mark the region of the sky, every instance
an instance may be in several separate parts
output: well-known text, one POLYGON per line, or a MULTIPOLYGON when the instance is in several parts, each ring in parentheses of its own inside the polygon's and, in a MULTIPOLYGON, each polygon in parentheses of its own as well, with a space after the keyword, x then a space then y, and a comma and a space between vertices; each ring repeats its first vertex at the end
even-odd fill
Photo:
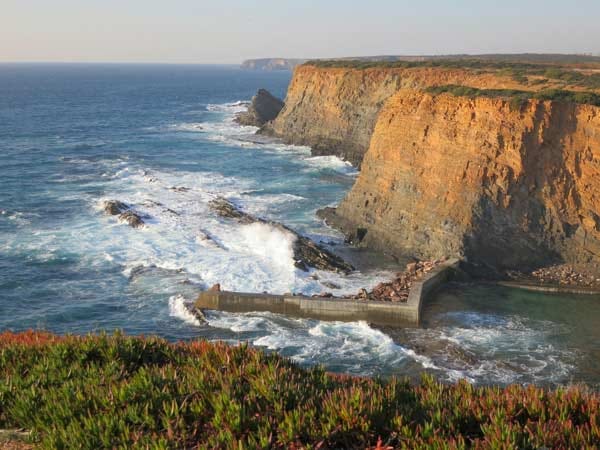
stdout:
POLYGON ((264 57, 308 58, 354 56, 478 53, 600 53, 600 0, 409 0, 253 0, 0 0, 0 62, 30 61, 82 62, 238 63, 245 59, 264 57))

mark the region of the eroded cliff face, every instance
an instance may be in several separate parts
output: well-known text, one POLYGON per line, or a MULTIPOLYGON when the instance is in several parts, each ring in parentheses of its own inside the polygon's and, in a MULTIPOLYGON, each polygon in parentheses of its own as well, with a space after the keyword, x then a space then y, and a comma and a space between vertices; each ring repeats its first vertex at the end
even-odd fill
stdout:
POLYGON ((523 87, 509 77, 460 69, 420 68, 376 68, 368 69, 320 68, 309 65, 304 65, 296 68, 289 87, 284 107, 275 120, 264 128, 262 132, 280 137, 288 143, 311 146, 314 154, 319 155, 334 154, 356 165, 360 164, 367 149, 380 111, 387 99, 400 90, 452 84, 466 84, 473 87, 493 89, 518 89, 523 87))
MULTIPOLYGON (((471 262, 499 269, 533 267, 557 261, 597 265, 600 261, 600 107, 530 100, 518 111, 503 99, 454 97, 448 94, 434 96, 405 86, 386 101, 377 116, 372 137, 357 182, 330 220, 365 244, 388 252, 430 258, 449 256, 465 257, 471 262)), ((336 107, 331 98, 325 123, 336 123, 338 132, 345 129, 335 117, 345 105, 336 107)), ((389 74, 391 84, 400 82, 389 74)))

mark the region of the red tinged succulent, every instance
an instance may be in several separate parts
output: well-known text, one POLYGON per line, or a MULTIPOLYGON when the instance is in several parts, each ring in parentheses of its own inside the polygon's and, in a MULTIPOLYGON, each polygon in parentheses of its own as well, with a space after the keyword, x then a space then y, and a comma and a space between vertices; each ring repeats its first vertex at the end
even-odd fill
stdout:
POLYGON ((477 387, 463 381, 450 385, 441 384, 428 375, 415 385, 405 380, 342 376, 329 374, 320 367, 302 369, 287 359, 247 347, 197 341, 173 343, 154 337, 126 337, 121 334, 80 337, 59 337, 47 333, 29 332, 16 334, 8 332, 0 335, 0 429, 29 429, 33 445, 48 449, 149 448, 322 448, 390 449, 395 448, 597 448, 600 444, 600 396, 582 386, 550 390, 531 386, 477 387))

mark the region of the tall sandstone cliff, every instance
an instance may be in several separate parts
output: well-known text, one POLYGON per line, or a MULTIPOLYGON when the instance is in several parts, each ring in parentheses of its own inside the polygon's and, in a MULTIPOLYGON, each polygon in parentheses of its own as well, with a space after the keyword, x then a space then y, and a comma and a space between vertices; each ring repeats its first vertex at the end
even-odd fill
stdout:
POLYGON ((512 79, 491 74, 476 74, 470 71, 457 69, 415 68, 411 69, 399 68, 392 69, 386 68, 359 69, 337 68, 320 68, 309 65, 304 65, 296 68, 288 90, 284 108, 275 120, 264 128, 261 132, 279 137, 288 143, 311 146, 314 155, 336 155, 356 165, 360 164, 368 148, 378 115, 386 100, 402 89, 454 84, 468 84, 473 87, 506 89, 520 87, 512 79))
POLYGON ((462 256, 472 262, 500 269, 534 267, 560 261, 596 266, 600 260, 600 107, 531 100, 517 111, 506 100, 486 98, 471 99, 447 94, 436 96, 413 90, 402 90, 392 97, 381 111, 357 182, 337 210, 340 225, 349 232, 359 229, 364 243, 392 253, 411 254, 422 257, 462 256))
POLYGON ((489 89, 524 89, 510 77, 466 70, 427 68, 371 69, 321 68, 302 66, 296 69, 283 110, 267 131, 293 143, 311 145, 316 153, 336 154, 363 166, 355 185, 336 211, 329 211, 326 218, 365 245, 392 253, 427 258, 449 256, 465 257, 472 263, 497 269, 537 267, 556 262, 566 262, 598 268, 600 261, 600 108, 559 102, 531 100, 518 109, 506 99, 457 97, 449 94, 430 95, 422 89, 429 86, 456 84, 489 89))

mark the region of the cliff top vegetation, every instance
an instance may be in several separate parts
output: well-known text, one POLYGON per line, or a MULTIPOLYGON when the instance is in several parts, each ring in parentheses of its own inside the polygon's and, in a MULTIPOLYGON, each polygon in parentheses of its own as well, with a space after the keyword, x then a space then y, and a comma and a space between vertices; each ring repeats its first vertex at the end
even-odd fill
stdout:
POLYGON ((425 375, 416 386, 405 380, 351 377, 328 374, 321 368, 302 369, 287 359, 243 346, 236 347, 199 341, 169 343, 161 339, 114 336, 60 337, 49 334, 31 332, 22 334, 4 333, 0 338, 0 429, 28 429, 33 445, 48 449, 153 448, 526 448, 591 448, 600 445, 600 395, 583 388, 563 388, 552 391, 532 386, 476 387, 464 382, 451 385, 442 384, 425 375))
POLYGON ((462 96, 472 98, 482 97, 493 98, 504 98, 510 100, 511 107, 518 108, 530 99, 535 99, 545 101, 554 101, 583 104, 587 104, 600 107, 600 95, 593 92, 584 92, 553 89, 537 91, 528 91, 504 89, 480 89, 466 86, 456 85, 445 85, 426 88, 425 91, 433 95, 448 93, 455 96, 462 96))
POLYGON ((535 62, 486 59, 428 59, 421 61, 391 60, 363 60, 359 59, 317 60, 308 61, 305 65, 309 65, 321 68, 349 68, 353 69, 394 68, 408 69, 413 68, 435 68, 475 70, 485 72, 494 72, 502 76, 508 76, 522 84, 535 86, 549 81, 561 83, 566 87, 570 86, 595 90, 600 88, 600 63, 587 64, 585 69, 581 69, 572 65, 548 61, 543 63, 535 62))

